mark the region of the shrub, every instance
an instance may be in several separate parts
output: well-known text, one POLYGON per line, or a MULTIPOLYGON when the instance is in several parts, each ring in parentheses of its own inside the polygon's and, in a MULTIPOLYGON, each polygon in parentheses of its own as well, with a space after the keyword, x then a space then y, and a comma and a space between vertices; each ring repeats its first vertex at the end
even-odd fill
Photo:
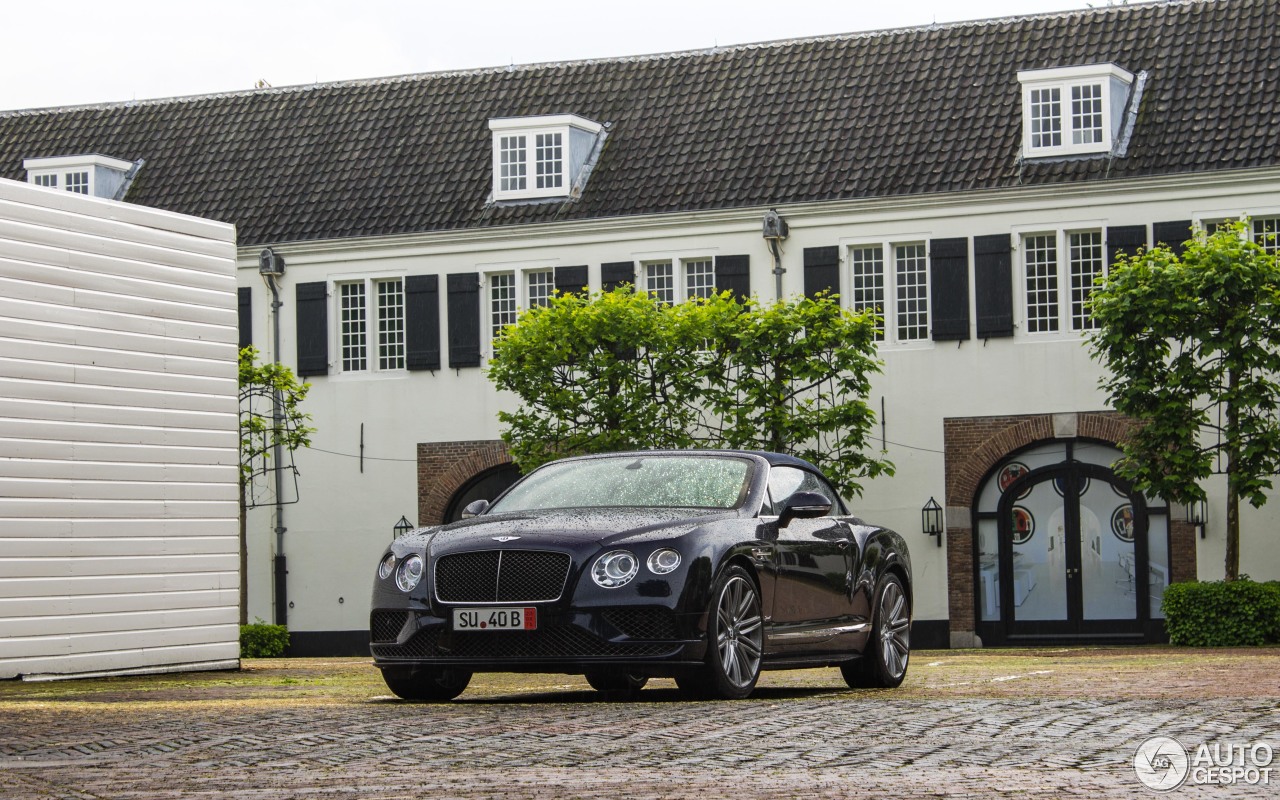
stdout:
POLYGON ((1167 587, 1162 604, 1171 643, 1177 645, 1203 647, 1232 646, 1254 646, 1280 641, 1280 582, 1257 583, 1246 578, 1233 581, 1179 583, 1167 587))
POLYGON ((283 656, 289 643, 289 636, 286 626, 269 624, 258 618, 255 623, 240 626, 240 658, 275 658, 283 656))

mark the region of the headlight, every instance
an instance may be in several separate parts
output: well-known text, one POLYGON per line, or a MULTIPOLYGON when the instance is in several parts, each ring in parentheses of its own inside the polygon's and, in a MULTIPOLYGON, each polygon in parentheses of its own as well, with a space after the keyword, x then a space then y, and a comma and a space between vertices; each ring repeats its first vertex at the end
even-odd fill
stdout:
POLYGON ((417 586, 423 574, 424 566, 423 558, 413 553, 404 559, 396 572, 396 584, 403 592, 408 592, 417 586))
POLYGON ((388 553, 380 563, 378 567, 378 575, 380 579, 384 580, 391 576, 396 562, 395 554, 388 553))
POLYGON ((661 549, 653 552, 647 560, 647 567, 653 573, 659 575, 669 574, 679 567, 681 561, 681 557, 678 551, 671 549, 661 549))
POLYGON ((604 588, 618 588, 625 585, 635 577, 639 569, 639 563, 635 556, 627 551, 612 551, 598 558, 592 569, 592 578, 600 586, 604 588))

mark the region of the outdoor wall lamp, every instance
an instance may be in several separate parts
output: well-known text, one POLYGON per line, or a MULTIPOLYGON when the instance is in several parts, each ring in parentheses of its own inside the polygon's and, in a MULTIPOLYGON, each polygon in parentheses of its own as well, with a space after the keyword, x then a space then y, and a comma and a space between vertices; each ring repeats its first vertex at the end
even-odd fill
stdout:
POLYGON ((1201 540, 1206 538, 1207 512, 1207 504, 1204 498, 1187 503, 1186 508, 1186 521, 1190 523, 1198 528, 1201 540))
POLYGON ((393 527, 393 540, 413 530, 416 526, 408 520, 403 514, 400 519, 393 527))
POLYGON ((922 528, 925 535, 934 536, 938 547, 942 545, 943 519, 943 509, 931 495, 929 500, 922 508, 922 528))

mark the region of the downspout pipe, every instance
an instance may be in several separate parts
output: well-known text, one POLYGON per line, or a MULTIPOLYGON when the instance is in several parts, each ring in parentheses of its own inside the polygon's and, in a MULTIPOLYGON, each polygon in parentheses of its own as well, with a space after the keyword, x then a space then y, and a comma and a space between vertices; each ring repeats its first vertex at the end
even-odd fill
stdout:
MULTIPOLYGON (((274 624, 287 626, 288 610, 287 577, 287 563, 284 544, 284 535, 287 529, 284 525, 283 508, 282 446, 277 435, 273 444, 275 503, 275 524, 276 544, 273 568, 274 578, 274 624)), ((272 295, 271 311, 273 344, 272 357, 276 366, 280 365, 280 310, 283 304, 280 300, 278 279, 284 273, 284 260, 267 247, 260 256, 260 272, 272 295)), ((284 423, 281 392, 277 386, 272 387, 272 409, 273 431, 281 431, 284 423)))

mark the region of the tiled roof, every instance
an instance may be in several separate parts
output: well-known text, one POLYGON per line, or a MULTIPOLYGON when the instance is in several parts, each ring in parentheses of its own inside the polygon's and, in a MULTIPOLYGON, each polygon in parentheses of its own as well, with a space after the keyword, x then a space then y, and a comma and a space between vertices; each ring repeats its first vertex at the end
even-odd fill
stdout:
POLYGON ((434 74, 144 102, 0 113, 0 176, 25 181, 22 158, 90 153, 146 161, 127 197, 129 201, 236 223, 242 245, 872 197, 894 196, 1268 166, 1280 164, 1280 34, 1280 0, 1190 0, 721 48, 709 51, 434 74), (1149 74, 1136 126, 1125 158, 1020 163, 1021 130, 1018 70, 1104 62, 1149 74), (607 145, 579 203, 490 206, 490 117, 574 113, 612 126, 607 145))

